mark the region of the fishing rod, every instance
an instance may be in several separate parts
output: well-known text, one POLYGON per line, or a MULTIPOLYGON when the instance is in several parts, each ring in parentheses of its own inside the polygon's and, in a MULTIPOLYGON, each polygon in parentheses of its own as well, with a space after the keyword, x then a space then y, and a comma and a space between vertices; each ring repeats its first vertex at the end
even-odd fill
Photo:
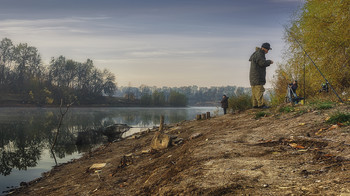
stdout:
POLYGON ((287 31, 300 47, 303 50, 305 55, 310 59, 312 63, 319 72, 326 82, 327 85, 329 85, 335 95, 337 96, 341 103, 344 103, 342 99, 340 97, 336 92, 333 87, 322 73, 315 63, 300 43, 293 35, 286 27, 284 27, 286 31, 287 31))

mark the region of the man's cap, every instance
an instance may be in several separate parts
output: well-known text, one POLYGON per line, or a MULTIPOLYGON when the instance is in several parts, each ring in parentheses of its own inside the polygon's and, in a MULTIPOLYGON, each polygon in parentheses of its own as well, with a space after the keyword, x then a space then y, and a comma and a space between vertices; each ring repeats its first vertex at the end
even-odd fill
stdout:
POLYGON ((269 43, 263 43, 261 47, 269 50, 272 50, 272 48, 271 48, 269 43))

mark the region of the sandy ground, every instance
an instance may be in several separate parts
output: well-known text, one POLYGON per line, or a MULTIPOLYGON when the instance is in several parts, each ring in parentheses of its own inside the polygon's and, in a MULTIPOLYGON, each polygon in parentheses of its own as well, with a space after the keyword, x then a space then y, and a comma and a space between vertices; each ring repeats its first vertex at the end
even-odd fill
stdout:
POLYGON ((37 179, 14 191, 11 195, 350 195, 350 126, 334 126, 325 123, 326 118, 337 111, 349 112, 350 105, 343 105, 327 110, 313 110, 302 106, 296 107, 294 112, 286 113, 275 112, 271 110, 263 110, 267 115, 256 120, 256 116, 262 110, 252 109, 241 113, 215 117, 205 120, 199 120, 185 121, 168 127, 164 132, 177 138, 179 143, 163 150, 156 151, 148 149, 155 132, 149 131, 124 140, 103 146, 79 159, 56 167, 51 171, 44 174, 42 178, 37 179), (107 163, 102 169, 88 169, 95 163, 107 163))

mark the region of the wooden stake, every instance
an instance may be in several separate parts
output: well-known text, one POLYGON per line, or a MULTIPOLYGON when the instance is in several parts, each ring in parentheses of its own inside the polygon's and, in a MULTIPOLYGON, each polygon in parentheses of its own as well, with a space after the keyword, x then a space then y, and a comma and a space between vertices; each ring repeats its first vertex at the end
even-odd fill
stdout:
POLYGON ((162 114, 160 117, 160 122, 159 131, 162 132, 164 128, 164 117, 162 114))
POLYGON ((207 119, 210 119, 210 112, 207 112, 206 115, 207 115, 207 119))

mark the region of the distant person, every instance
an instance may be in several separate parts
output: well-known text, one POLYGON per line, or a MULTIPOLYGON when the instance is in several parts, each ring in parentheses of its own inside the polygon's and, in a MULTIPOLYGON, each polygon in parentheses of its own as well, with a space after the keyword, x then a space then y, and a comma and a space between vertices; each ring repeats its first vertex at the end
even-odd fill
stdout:
POLYGON ((225 115, 228 107, 228 98, 230 98, 225 95, 223 95, 221 102, 221 106, 223 109, 225 115))
POLYGON ((296 93, 296 91, 298 87, 297 81, 295 79, 292 83, 288 84, 288 90, 287 94, 288 102, 294 102, 296 105, 299 101, 299 99, 296 93))
POLYGON ((265 104, 263 99, 263 95, 265 91, 264 86, 266 83, 266 67, 270 66, 274 62, 271 60, 266 60, 265 55, 266 54, 271 50, 272 50, 269 43, 263 43, 260 49, 257 47, 255 52, 251 55, 249 61, 251 62, 249 75, 250 83, 252 90, 252 104, 253 108, 268 108, 265 104))
POLYGON ((328 93, 329 92, 328 83, 329 82, 325 83, 322 83, 321 88, 322 89, 318 91, 320 92, 327 92, 328 93))
POLYGON ((293 82, 289 84, 290 87, 292 91, 296 94, 296 91, 298 87, 297 80, 294 80, 293 82))

